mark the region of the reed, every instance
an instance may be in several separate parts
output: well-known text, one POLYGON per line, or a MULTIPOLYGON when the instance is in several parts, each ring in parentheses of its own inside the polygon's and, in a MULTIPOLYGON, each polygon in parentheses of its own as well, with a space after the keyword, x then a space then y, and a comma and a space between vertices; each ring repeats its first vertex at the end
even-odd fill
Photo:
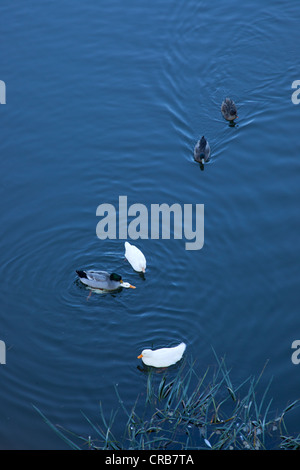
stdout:
POLYGON ((107 419, 100 402, 100 410, 101 426, 95 425, 88 417, 83 414, 91 428, 91 436, 85 437, 53 425, 39 409, 35 408, 49 426, 73 449, 128 450, 190 450, 194 449, 235 450, 241 449, 254 450, 285 449, 300 449, 300 434, 295 437, 288 435, 285 423, 285 415, 298 405, 298 401, 293 402, 279 414, 271 411, 272 399, 267 399, 271 383, 261 393, 259 386, 263 371, 257 379, 251 377, 236 387, 232 383, 229 372, 223 359, 219 360, 216 355, 216 366, 212 369, 208 368, 202 376, 198 377, 195 370, 195 363, 189 364, 185 361, 178 367, 167 369, 160 378, 153 368, 146 369, 146 391, 143 397, 142 408, 140 403, 141 397, 138 397, 132 409, 128 410, 124 404, 117 387, 115 388, 119 406, 125 417, 123 432, 116 434, 113 429, 118 412, 112 412, 107 419))

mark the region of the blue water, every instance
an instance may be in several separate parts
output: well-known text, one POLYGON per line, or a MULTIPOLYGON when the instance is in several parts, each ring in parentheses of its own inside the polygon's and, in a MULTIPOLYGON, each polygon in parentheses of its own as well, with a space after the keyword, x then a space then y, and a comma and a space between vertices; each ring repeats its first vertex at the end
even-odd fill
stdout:
MULTIPOLYGON (((299 2, 255 1, 246 6, 235 0, 216 4, 206 1, 109 1, 17 2, 0 6, 2 25, 1 79, 6 83, 6 105, 1 105, 1 244, 0 339, 6 342, 6 364, 0 366, 0 449, 62 449, 67 447, 43 421, 32 405, 38 407, 52 422, 85 436, 93 434, 81 411, 96 423, 100 422, 99 401, 108 414, 119 406, 114 389, 116 384, 126 406, 131 409, 138 394, 144 393, 147 376, 136 367, 142 364, 136 357, 144 347, 172 346, 181 341, 187 342, 186 357, 196 359, 199 376, 215 361, 212 349, 225 358, 235 385, 265 368, 261 380, 262 392, 272 378, 270 395, 273 399, 272 410, 280 410, 299 397, 299 367, 291 362, 291 343, 299 337, 299 240, 300 167, 298 138, 300 118, 300 106, 293 105, 291 83, 299 78, 299 2), (98 240, 96 209, 102 203, 118 204, 119 195, 127 195, 129 204, 205 204, 205 245, 200 251, 185 251, 185 240, 135 240, 148 259, 145 281, 124 260, 124 240, 98 240), (86 267, 117 272, 138 288, 107 295, 91 295, 76 282, 75 269, 86 267), (193 159, 193 147, 203 133, 210 143, 213 157, 202 173, 193 159), (238 103, 238 125, 231 129, 223 119, 219 108, 225 96, 231 96, 238 103)), ((288 418, 289 432, 299 433, 299 412, 296 408, 288 418)))

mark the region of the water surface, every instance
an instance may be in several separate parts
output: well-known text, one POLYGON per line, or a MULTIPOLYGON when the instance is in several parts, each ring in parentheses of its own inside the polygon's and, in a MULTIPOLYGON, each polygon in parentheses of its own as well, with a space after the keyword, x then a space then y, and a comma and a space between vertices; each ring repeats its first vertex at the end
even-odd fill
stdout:
MULTIPOLYGON (((1 107, 1 280, 1 338, 7 345, 7 364, 1 366, 0 443, 1 449, 54 449, 66 447, 34 410, 33 403, 53 422, 84 435, 92 434, 80 411, 94 422, 100 422, 99 401, 108 414, 119 405, 114 390, 116 384, 126 406, 131 409, 138 394, 144 393, 147 376, 138 369, 137 356, 144 347, 172 346, 181 341, 187 342, 186 356, 196 359, 199 375, 215 362, 212 346, 220 357, 226 356, 235 386, 252 374, 258 376, 267 363, 261 380, 262 392, 272 378, 273 410, 281 409, 299 397, 299 370, 291 361, 291 342, 299 337, 299 253, 298 246, 300 197, 298 143, 300 108, 291 103, 291 82, 300 78, 298 49, 300 5, 296 2, 253 2, 247 6, 233 0, 215 6, 206 1, 169 2, 112 1, 51 3, 19 2, 1 7, 3 37, 1 78, 7 86, 7 104, 1 107), (136 240, 148 260, 145 281, 124 260, 124 240, 99 240, 96 235, 96 208, 103 203, 118 204, 119 195, 127 195, 129 204, 140 203, 149 208, 153 203, 205 204, 205 245, 197 252, 185 250, 185 240, 136 240), (90 296, 76 281, 75 269, 83 267, 116 271, 137 287, 114 294, 90 296), (203 133, 210 142, 213 157, 202 173, 193 159, 193 146, 203 133), (222 118, 219 105, 227 94, 237 102, 239 113, 238 125, 231 129, 222 118)), ((299 411, 295 411, 288 421, 290 431, 299 433, 299 411)))

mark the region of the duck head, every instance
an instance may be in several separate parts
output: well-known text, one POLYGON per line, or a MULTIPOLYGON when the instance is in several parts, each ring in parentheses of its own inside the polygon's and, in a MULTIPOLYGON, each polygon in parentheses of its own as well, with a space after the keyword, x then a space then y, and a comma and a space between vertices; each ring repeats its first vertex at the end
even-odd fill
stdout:
POLYGON ((119 282, 122 283, 123 281, 122 282, 122 277, 119 275, 115 273, 111 273, 113 274, 110 274, 110 280, 113 281, 119 282))
POLYGON ((230 118, 228 119, 233 120, 238 118, 238 116, 235 110, 230 110, 230 118))

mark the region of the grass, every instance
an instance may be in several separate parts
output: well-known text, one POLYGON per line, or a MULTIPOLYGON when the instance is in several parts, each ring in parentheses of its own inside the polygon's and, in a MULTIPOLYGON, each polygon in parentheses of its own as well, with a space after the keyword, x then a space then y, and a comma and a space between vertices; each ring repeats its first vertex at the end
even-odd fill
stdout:
POLYGON ((93 437, 80 436, 51 423, 38 408, 34 407, 50 427, 73 449, 122 450, 176 450, 209 449, 220 450, 237 449, 258 450, 281 449, 300 449, 300 435, 293 437, 289 435, 284 421, 285 415, 298 405, 298 401, 293 402, 280 413, 275 414, 271 411, 272 399, 268 399, 270 384, 260 394, 259 385, 262 374, 256 379, 251 377, 237 387, 233 386, 224 360, 219 360, 216 356, 217 364, 213 372, 208 368, 201 378, 195 373, 195 364, 183 363, 179 369, 166 370, 160 378, 153 368, 147 369, 146 390, 143 396, 142 413, 137 410, 141 408, 138 397, 132 409, 127 410, 116 386, 115 389, 119 404, 119 410, 112 412, 107 419, 100 402, 100 410, 101 426, 94 424, 87 416, 83 414, 90 426, 93 437), (123 432, 116 434, 114 428, 119 411, 125 416, 123 432))

